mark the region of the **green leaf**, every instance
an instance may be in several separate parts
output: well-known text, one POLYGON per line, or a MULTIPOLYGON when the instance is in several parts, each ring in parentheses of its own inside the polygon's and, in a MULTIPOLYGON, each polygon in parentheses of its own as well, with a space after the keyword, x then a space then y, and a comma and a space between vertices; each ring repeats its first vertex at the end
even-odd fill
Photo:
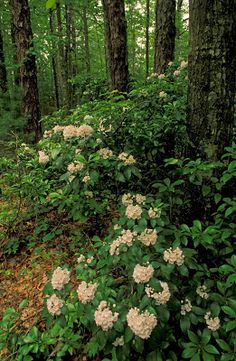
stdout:
POLYGON ((219 354, 219 351, 216 349, 217 348, 212 345, 209 344, 205 346, 204 349, 207 353, 214 354, 219 354))
POLYGON ((236 318, 236 313, 233 309, 228 306, 223 306, 222 309, 225 313, 231 317, 236 318))
POLYGON ((29 300, 28 299, 24 299, 20 304, 19 306, 19 310, 21 310, 27 306, 29 302, 29 300))
POLYGON ((226 323, 226 332, 228 332, 236 328, 236 321, 230 321, 226 323))
POLYGON ((200 356, 199 352, 198 354, 197 352, 191 359, 190 361, 201 361, 200 356))
POLYGON ((215 361, 215 357, 211 354, 208 353, 204 351, 203 350, 202 355, 203 361, 215 361))
POLYGON ((47 0, 46 5, 46 9, 50 9, 56 4, 56 0, 47 0))
POLYGON ((231 350, 229 346, 224 340, 220 339, 216 339, 217 344, 220 346, 223 351, 227 351, 230 352, 231 350))
POLYGON ((182 356, 182 357, 188 359, 186 358, 190 358, 193 357, 196 352, 197 352, 197 348, 195 347, 190 347, 188 348, 187 348, 183 351, 182 356))
POLYGON ((188 336, 190 340, 191 341, 193 341, 191 342, 197 345, 199 344, 199 337, 191 331, 189 329, 188 331, 188 336))
POLYGON ((132 340, 134 334, 133 333, 130 328, 126 328, 124 336, 125 343, 127 343, 132 340))

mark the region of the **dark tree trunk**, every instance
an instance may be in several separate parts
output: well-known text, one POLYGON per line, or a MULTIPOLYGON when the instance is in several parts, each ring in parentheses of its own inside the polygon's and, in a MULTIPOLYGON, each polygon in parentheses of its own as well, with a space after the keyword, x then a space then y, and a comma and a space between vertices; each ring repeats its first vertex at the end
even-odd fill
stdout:
POLYGON ((33 132, 35 135, 35 141, 39 140, 42 134, 40 119, 40 110, 37 80, 36 59, 33 50, 33 44, 32 42, 33 38, 28 0, 10 0, 10 4, 12 13, 12 30, 17 52, 17 60, 20 65, 20 81, 22 89, 22 111, 27 121, 26 132, 29 133, 33 132))
POLYGON ((3 37, 0 28, 0 88, 3 93, 6 93, 8 89, 7 82, 7 74, 5 62, 4 50, 3 37))
POLYGON ((236 0, 190 0, 190 44, 189 61, 189 92, 188 101, 189 113, 188 111, 190 144, 187 153, 194 157, 201 156, 206 159, 213 160, 219 159, 224 151, 224 146, 230 146, 233 134, 234 110, 236 59, 236 0))
POLYGON ((150 0, 146 0, 146 77, 148 77, 149 73, 149 33, 150 15, 150 0))
POLYGON ((128 81, 128 65, 127 42, 127 29, 125 15, 124 0, 103 0, 104 11, 106 20, 105 23, 106 35, 107 47, 109 70, 111 81, 111 88, 114 90, 123 91, 127 91, 128 81))
POLYGON ((164 72, 168 65, 168 63, 174 59, 175 41, 176 29, 175 25, 176 5, 176 0, 156 0, 156 15, 155 36, 154 59, 154 72, 159 74, 164 72))
MULTIPOLYGON (((56 58, 54 54, 52 57, 52 67, 54 84, 55 96, 56 108, 59 109, 60 107, 59 95, 58 84, 57 73, 56 58)), ((51 8, 49 12, 50 30, 51 34, 54 35, 54 16, 53 11, 51 8)))
POLYGON ((57 73, 59 90, 60 104, 65 106, 66 102, 67 91, 66 86, 66 78, 65 69, 66 71, 65 56, 64 46, 63 35, 63 28, 61 12, 61 7, 60 0, 57 0, 56 5, 57 28, 58 32, 58 55, 56 58, 57 73))
POLYGON ((87 13, 87 2, 83 7, 83 18, 84 36, 84 41, 85 57, 85 61, 87 74, 91 73, 90 72, 90 57, 89 40, 88 24, 87 13))
POLYGON ((70 0, 66 0, 65 7, 66 32, 66 36, 65 55, 65 62, 66 70, 65 70, 67 86, 67 104, 69 108, 72 107, 73 103, 73 88, 71 82, 73 72, 72 57, 73 48, 72 47, 72 15, 71 2, 70 0))

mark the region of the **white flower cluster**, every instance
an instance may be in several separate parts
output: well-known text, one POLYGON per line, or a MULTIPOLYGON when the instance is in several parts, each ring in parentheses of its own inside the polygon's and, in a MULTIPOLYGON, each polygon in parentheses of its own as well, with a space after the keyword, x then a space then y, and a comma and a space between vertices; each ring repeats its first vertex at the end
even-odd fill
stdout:
POLYGON ((108 158, 113 156, 113 154, 112 150, 111 150, 108 148, 102 148, 98 150, 97 153, 102 157, 100 158, 107 159, 108 159, 108 158))
POLYGON ((47 164, 49 161, 49 156, 47 155, 46 154, 44 151, 38 151, 39 159, 40 160, 38 160, 40 164, 47 164))
POLYGON ((185 314, 191 312, 192 308, 192 305, 189 299, 186 298, 184 303, 183 299, 181 302, 181 315, 187 315, 185 314))
POLYGON ((131 165, 136 163, 136 161, 133 156, 128 154, 128 153, 123 152, 119 154, 118 159, 124 162, 125 165, 131 165))
POLYGON ((95 282, 94 284, 90 282, 91 283, 88 283, 84 281, 82 281, 77 290, 78 298, 81 303, 85 304, 92 301, 94 298, 97 289, 97 285, 95 282))
POLYGON ((181 266, 184 262, 184 258, 183 251, 178 247, 174 250, 173 251, 171 246, 170 248, 164 251, 164 255, 163 255, 165 262, 167 262, 171 264, 178 264, 176 265, 181 266))
POLYGON ((85 115, 84 118, 85 121, 89 121, 93 119, 93 116, 89 115, 85 115))
POLYGON ((137 234, 129 230, 123 230, 120 236, 115 240, 111 243, 109 252, 111 256, 112 255, 119 255, 119 248, 121 244, 124 244, 128 246, 129 247, 132 245, 134 236, 137 234))
POLYGON ((106 301, 101 301, 94 315, 96 325, 101 327, 103 331, 107 331, 112 328, 114 323, 117 321, 119 314, 116 312, 114 313, 110 310, 106 301))
POLYGON ((122 203, 124 206, 128 206, 129 204, 133 204, 133 197, 129 192, 128 194, 124 194, 122 197, 122 203))
POLYGON ((196 292, 200 297, 204 299, 208 299, 209 295, 207 292, 207 287, 205 285, 201 285, 197 287, 196 292))
POLYGON ((88 125, 84 124, 79 127, 77 127, 73 125, 64 126, 63 128, 63 132, 64 140, 71 139, 69 138, 76 137, 84 137, 88 136, 94 131, 92 127, 88 125))
POLYGON ((142 210, 142 208, 138 205, 129 204, 126 209, 125 215, 126 213, 127 218, 132 219, 134 220, 139 219, 141 218, 142 210))
POLYGON ((89 175, 87 175, 83 177, 82 182, 86 183, 90 181, 90 179, 91 179, 89 175))
POLYGON ((71 163, 67 166, 67 168, 68 172, 73 173, 75 173, 83 169, 84 167, 84 163, 83 163, 79 161, 75 161, 71 163))
POLYGON ((171 295, 168 284, 165 282, 160 282, 160 284, 163 289, 163 291, 159 292, 155 292, 155 290, 154 289, 150 287, 146 287, 145 290, 146 293, 149 298, 153 298, 156 301, 157 305, 166 304, 169 300, 171 295))
POLYGON ((163 91, 160 91, 159 94, 160 97, 166 97, 167 95, 167 93, 163 91))
POLYGON ((207 312, 205 316, 204 317, 205 320, 208 328, 209 329, 213 331, 217 331, 220 327, 220 321, 219 317, 211 317, 211 312, 207 312))
POLYGON ((148 214, 151 219, 158 218, 159 218, 161 214, 161 210, 157 208, 151 208, 148 210, 148 214))
POLYGON ((154 267, 153 269, 152 265, 144 266, 139 265, 141 264, 137 264, 134 269, 133 273, 133 277, 136 283, 145 283, 150 282, 148 281, 152 278, 154 271, 154 267))
POLYGON ((57 125, 53 127, 52 130, 55 134, 56 133, 63 132, 64 128, 64 126, 57 125))
POLYGON ((93 261, 94 257, 92 256, 91 256, 86 259, 84 255, 81 254, 77 259, 77 263, 79 264, 83 262, 87 262, 85 263, 89 264, 93 261))
POLYGON ((57 267, 56 270, 54 270, 52 277, 51 282, 53 289, 62 290, 62 289, 66 283, 67 284, 70 280, 70 271, 69 271, 66 269, 62 269, 61 267, 57 267))
POLYGON ((113 343, 112 342, 113 346, 118 347, 119 346, 123 346, 124 344, 124 336, 120 336, 122 337, 117 337, 113 343))
POLYGON ((64 303, 63 302, 60 298, 58 298, 56 294, 53 294, 47 301, 47 308, 49 313, 53 315, 60 315, 61 313, 61 308, 62 308, 64 303))
POLYGON ((157 231, 155 229, 151 229, 147 228, 138 236, 138 240, 139 240, 146 246, 154 245, 156 243, 157 239, 157 231))
POLYGON ((157 320, 155 316, 147 311, 142 312, 137 308, 131 308, 128 313, 127 315, 127 319, 128 325, 135 335, 143 339, 148 339, 150 336, 153 330, 156 326, 157 324, 157 320))

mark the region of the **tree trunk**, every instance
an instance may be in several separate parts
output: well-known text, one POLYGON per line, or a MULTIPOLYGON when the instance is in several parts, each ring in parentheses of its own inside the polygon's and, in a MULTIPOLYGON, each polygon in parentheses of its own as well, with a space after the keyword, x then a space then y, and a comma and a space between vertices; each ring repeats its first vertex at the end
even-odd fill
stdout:
POLYGON ((127 89, 128 83, 128 65, 127 42, 127 29, 125 15, 124 0, 103 0, 104 12, 106 20, 105 23, 106 35, 107 47, 109 70, 111 81, 111 87, 113 90, 124 91, 124 93, 127 89))
MULTIPOLYGON (((54 84, 55 96, 56 108, 58 109, 60 108, 59 93, 58 86, 57 71, 55 55, 53 55, 52 58, 52 66, 53 76, 54 84)), ((50 27, 50 31, 53 36, 54 34, 54 20, 53 15, 54 17, 53 11, 51 8, 49 12, 50 27)))
POLYGON ((219 159, 224 152, 224 147, 230 145, 233 136, 234 108, 236 61, 236 0, 190 0, 190 31, 189 74, 188 116, 189 122, 189 130, 190 144, 187 153, 194 157, 200 156, 210 160, 214 160, 219 159))
POLYGON ((149 33, 150 15, 150 0, 146 0, 146 77, 148 77, 149 73, 149 33))
POLYGON ((176 4, 176 0, 156 0, 156 14, 155 37, 154 62, 154 72, 159 74, 164 73, 168 65, 168 63, 174 59, 175 41, 176 29, 175 24, 176 4))
POLYGON ((1 28, 0 30, 0 88, 3 93, 6 93, 8 89, 7 82, 7 73, 5 63, 4 49, 3 38, 1 31, 1 28))
POLYGON ((64 43, 63 38, 63 27, 61 13, 61 9, 60 0, 57 0, 56 5, 57 28, 59 34, 58 39, 58 55, 56 58, 56 63, 58 80, 59 92, 60 104, 65 106, 66 102, 67 93, 66 88, 66 78, 65 71, 66 67, 65 60, 64 43))
POLYGON ((87 2, 83 7, 83 18, 84 36, 84 41, 85 57, 85 61, 87 74, 91 73, 90 72, 90 57, 89 40, 88 24, 87 13, 87 2))
POLYGON ((17 60, 20 65, 20 80, 23 94, 22 95, 22 111, 27 121, 26 130, 28 134, 32 132, 35 134, 34 140, 38 141, 42 134, 40 119, 40 109, 37 82, 37 78, 36 59, 33 50, 33 45, 32 41, 33 37, 31 25, 30 12, 28 0, 10 0, 12 16, 12 28, 15 45, 16 43, 17 55, 17 60))
POLYGON ((72 107, 73 103, 73 88, 71 82, 72 75, 73 71, 72 58, 72 50, 73 52, 72 45, 72 23, 71 19, 72 13, 71 6, 71 2, 70 0, 66 0, 65 7, 66 32, 66 36, 65 57, 65 61, 66 69, 65 69, 67 88, 67 104, 69 108, 72 107))

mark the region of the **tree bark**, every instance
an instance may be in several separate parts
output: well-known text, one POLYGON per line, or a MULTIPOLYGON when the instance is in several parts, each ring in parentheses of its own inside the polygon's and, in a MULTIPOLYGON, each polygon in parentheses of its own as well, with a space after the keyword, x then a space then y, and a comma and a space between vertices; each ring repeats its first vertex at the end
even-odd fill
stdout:
POLYGON ((149 73, 149 33, 150 15, 150 0, 146 0, 146 77, 148 77, 149 73))
POLYGON ((66 36, 65 55, 65 62, 66 68, 65 72, 66 76, 67 92, 67 104, 69 108, 72 107, 73 103, 73 88, 71 82, 73 72, 72 57, 72 50, 73 52, 72 45, 72 15, 71 2, 70 0, 66 0, 65 7, 66 32, 66 36))
POLYGON ((90 72, 90 57, 89 40, 88 22, 87 15, 87 1, 86 3, 83 7, 83 19, 84 37, 84 41, 85 57, 85 61, 87 74, 91 73, 90 72))
POLYGON ((123 92, 127 91, 128 81, 128 65, 127 42, 127 28, 126 24, 125 13, 124 0, 103 0, 104 12, 106 20, 105 22, 106 36, 107 46, 108 60, 109 70, 111 81, 111 89, 121 91, 123 92))
POLYGON ((56 5, 57 28, 58 32, 58 55, 56 58, 56 63, 58 80, 59 92, 60 104, 65 106, 66 102, 67 93, 66 86, 66 81, 65 68, 66 70, 65 57, 64 45, 63 34, 63 28, 61 12, 61 7, 60 0, 57 0, 56 5))
POLYGON ((8 89, 7 82, 7 74, 5 62, 4 48, 2 32, 1 33, 1 28, 0 30, 0 88, 3 93, 6 93, 8 89))
POLYGON ((214 160, 219 159, 224 152, 224 146, 230 146, 233 134, 234 112, 235 83, 236 63, 236 0, 190 0, 190 21, 189 23, 190 31, 189 74, 188 115, 189 122, 188 126, 190 141, 187 153, 194 157, 200 156, 210 160, 214 160))
POLYGON ((12 15, 12 30, 17 52, 17 61, 20 65, 20 81, 22 89, 22 110, 27 122, 26 129, 26 133, 34 133, 34 140, 38 141, 42 134, 40 119, 40 110, 37 80, 36 58, 33 49, 33 44, 32 42, 33 38, 28 0, 10 0, 10 3, 12 15))
MULTIPOLYGON (((53 78, 54 82, 55 98, 56 108, 58 109, 60 108, 59 93, 58 86, 57 69, 55 55, 53 55, 52 58, 52 64, 53 78)), ((54 10, 50 9, 49 13, 50 31, 53 36, 54 34, 54 17, 53 11, 54 10)))
POLYGON ((176 29, 175 25, 176 5, 176 0, 156 0, 156 15, 155 36, 154 59, 154 72, 159 74, 164 73, 168 65, 168 63, 174 59, 175 41, 176 29))

